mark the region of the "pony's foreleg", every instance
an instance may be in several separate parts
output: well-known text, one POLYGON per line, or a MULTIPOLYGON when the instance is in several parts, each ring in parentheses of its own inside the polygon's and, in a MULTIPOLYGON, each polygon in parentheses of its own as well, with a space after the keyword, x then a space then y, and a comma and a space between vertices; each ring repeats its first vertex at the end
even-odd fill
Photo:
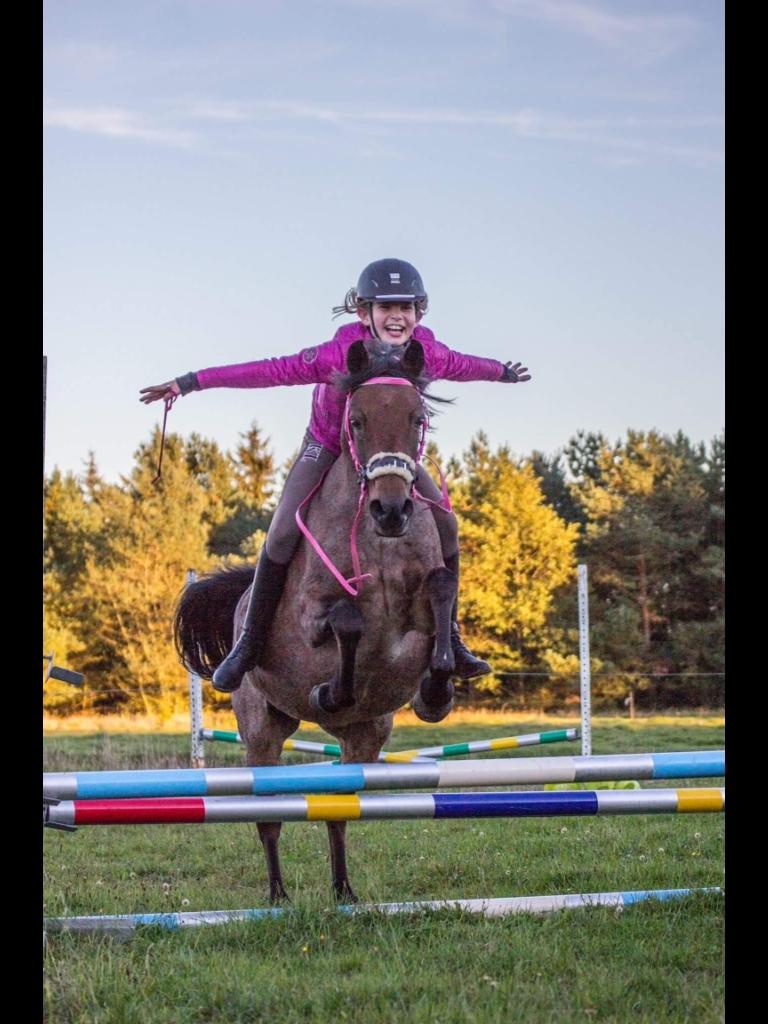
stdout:
POLYGON ((290 898, 285 889, 280 864, 278 847, 282 826, 282 822, 257 822, 257 829, 264 852, 267 866, 270 902, 274 904, 286 901, 290 902, 290 898))
POLYGON ((337 900, 354 903, 358 902, 358 898, 351 886, 348 878, 346 858, 346 821, 329 821, 327 824, 330 848, 332 880, 334 894, 337 900))
MULTIPOLYGON (((298 728, 301 721, 287 715, 271 705, 253 687, 243 688, 233 693, 233 706, 236 712, 239 728, 246 745, 246 763, 250 766, 275 765, 279 763, 284 741, 298 728)), ((257 830, 264 851, 267 869, 270 901, 274 903, 289 900, 282 877, 278 848, 282 824, 278 822, 257 822, 257 830)))
MULTIPOLYGON (((341 741, 343 763, 370 763, 376 761, 381 750, 391 734, 394 716, 390 714, 378 717, 370 721, 334 729, 333 734, 341 741)), ((334 892, 337 899, 349 902, 357 902, 358 898, 352 888, 348 878, 346 858, 346 821, 341 821, 327 821, 331 859, 332 881, 334 892)))
POLYGON ((457 576, 444 567, 431 570, 427 578, 427 591, 434 619, 435 629, 435 640, 430 661, 430 671, 422 680, 412 703, 413 710, 420 719, 429 722, 439 722, 452 710, 454 689, 451 677, 454 673, 455 663, 451 642, 451 611, 457 595, 457 576))
POLYGON ((435 623, 435 640, 430 662, 430 670, 433 675, 444 675, 447 679, 453 674, 455 663, 451 641, 451 611, 457 595, 457 575, 446 568, 441 567, 432 570, 427 577, 427 591, 435 623))
POLYGON ((354 691, 355 657, 362 631, 363 621, 360 611, 351 600, 345 598, 335 602, 328 615, 328 622, 337 642, 339 654, 339 667, 335 676, 329 681, 315 686, 309 694, 309 703, 317 712, 335 713, 353 706, 355 702, 354 691))

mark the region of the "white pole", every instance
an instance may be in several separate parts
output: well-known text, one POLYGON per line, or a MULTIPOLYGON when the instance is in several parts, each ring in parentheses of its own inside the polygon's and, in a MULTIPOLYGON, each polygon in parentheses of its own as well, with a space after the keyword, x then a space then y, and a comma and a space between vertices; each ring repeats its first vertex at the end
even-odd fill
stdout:
MULTIPOLYGON (((201 679, 197 674, 190 672, 189 677, 191 745, 190 763, 192 768, 205 768, 205 762, 204 745, 202 737, 203 719, 202 692, 201 679)), ((187 586, 197 578, 194 570, 188 570, 186 578, 187 586)))
POLYGON ((588 573, 586 565, 578 565, 578 598, 579 632, 580 686, 581 732, 582 756, 590 756, 592 752, 591 735, 591 687, 589 641, 588 584, 588 573))

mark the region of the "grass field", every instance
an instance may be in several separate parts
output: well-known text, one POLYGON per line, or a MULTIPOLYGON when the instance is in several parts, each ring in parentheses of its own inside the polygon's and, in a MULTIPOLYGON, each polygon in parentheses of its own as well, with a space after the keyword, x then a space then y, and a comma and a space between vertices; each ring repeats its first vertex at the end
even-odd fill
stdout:
MULTIPOLYGON (((45 1004, 47 1021, 130 1022, 325 1022, 335 1020, 372 1024, 397 1019, 429 1024, 573 1021, 721 1022, 723 1015, 723 897, 698 895, 677 903, 639 905, 621 912, 599 908, 536 917, 524 915, 492 920, 446 911, 413 916, 348 918, 332 912, 326 830, 323 824, 295 823, 284 826, 280 854, 294 909, 283 918, 170 933, 148 928, 129 940, 50 934, 45 951, 45 1004)), ((448 821, 358 822, 348 826, 350 876, 359 897, 366 902, 461 898, 723 885, 723 815, 655 815, 634 817, 448 821)), ((86 827, 73 834, 44 831, 45 914, 50 916, 265 907, 265 867, 255 828, 249 825, 86 827)), ((190 742, 182 733, 61 733, 46 736, 44 771, 187 766, 190 742)), ((707 749, 724 746, 723 718, 673 717, 658 719, 595 719, 592 752, 609 753, 707 749)), ((391 750, 577 725, 576 719, 526 719, 431 727, 398 724, 389 746, 391 750)), ((207 766, 242 763, 242 749, 225 743, 206 747, 207 766)), ((520 749, 514 757, 580 753, 579 743, 520 749)), ((324 733, 302 729, 296 737, 319 740, 324 733)))

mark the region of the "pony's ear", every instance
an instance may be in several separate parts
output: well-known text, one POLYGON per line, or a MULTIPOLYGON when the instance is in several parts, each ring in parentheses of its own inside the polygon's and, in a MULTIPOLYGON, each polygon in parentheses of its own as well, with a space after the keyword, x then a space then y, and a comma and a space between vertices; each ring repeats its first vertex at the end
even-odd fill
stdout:
POLYGON ((411 339, 408 343, 402 356, 401 363, 402 367, 408 375, 414 378, 418 378, 422 373, 424 366, 424 351, 420 342, 415 339, 411 339))
POLYGON ((347 369, 350 374, 356 374, 366 369, 369 364, 369 359, 365 344, 362 340, 357 340, 349 348, 347 354, 347 369))

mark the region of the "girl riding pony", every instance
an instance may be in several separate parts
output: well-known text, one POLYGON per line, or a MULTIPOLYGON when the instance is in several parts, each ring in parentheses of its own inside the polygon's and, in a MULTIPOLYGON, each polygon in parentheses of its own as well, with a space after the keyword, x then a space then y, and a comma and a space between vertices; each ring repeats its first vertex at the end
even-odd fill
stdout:
MULTIPOLYGON (((332 312, 357 314, 357 322, 342 326, 330 341, 302 350, 298 354, 190 372, 166 383, 140 389, 140 400, 146 404, 215 387, 258 388, 286 385, 314 384, 311 419, 297 459, 287 477, 256 568, 243 630, 233 649, 214 672, 213 687, 227 693, 239 688, 243 675, 258 664, 283 590, 290 562, 301 535, 295 519, 296 510, 341 452, 341 435, 345 396, 335 385, 336 377, 346 371, 346 354, 353 342, 362 340, 372 350, 380 342, 403 347, 413 338, 419 341, 424 350, 424 373, 430 380, 524 382, 531 379, 524 366, 462 354, 450 349, 419 323, 427 310, 428 297, 419 273, 410 263, 397 259, 381 259, 370 264, 361 272, 357 287, 349 290, 342 305, 332 312)), ((445 567, 459 576, 458 526, 454 513, 441 506, 441 492, 421 465, 414 486, 430 502, 439 535, 445 567)), ((456 676, 466 680, 492 672, 489 664, 473 655, 461 640, 455 603, 452 612, 451 637, 456 676)))

